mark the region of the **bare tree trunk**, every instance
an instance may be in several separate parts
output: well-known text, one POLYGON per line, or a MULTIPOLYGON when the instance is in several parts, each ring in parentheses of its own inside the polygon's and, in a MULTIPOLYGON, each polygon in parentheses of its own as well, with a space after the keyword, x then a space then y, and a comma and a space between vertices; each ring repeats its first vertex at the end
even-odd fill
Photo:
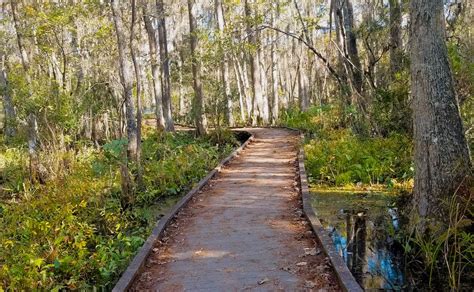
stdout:
POLYGON ((149 48, 150 53, 151 69, 153 84, 153 91, 155 99, 155 109, 157 128, 159 130, 165 129, 165 121, 163 111, 162 92, 161 88, 160 69, 158 57, 157 52, 157 42, 156 33, 153 27, 150 13, 147 9, 144 13, 144 20, 146 32, 147 32, 149 48))
POLYGON ((83 84, 84 78, 84 72, 83 65, 82 65, 84 61, 83 54, 81 54, 80 45, 79 47, 80 41, 80 36, 78 32, 78 25, 75 21, 74 23, 74 27, 76 28, 71 31, 72 38, 71 36, 71 46, 73 51, 73 55, 77 58, 74 68, 76 80, 76 84, 74 90, 75 95, 78 96, 81 90, 83 84))
POLYGON ((400 71, 402 64, 402 50, 401 27, 402 16, 401 11, 401 5, 400 0, 389 0, 390 9, 389 7, 390 15, 390 64, 392 79, 396 73, 400 71))
POLYGON ((350 69, 351 67, 353 85, 355 89, 359 94, 362 93, 362 73, 360 59, 358 53, 357 44, 357 40, 356 36, 354 32, 354 23, 353 8, 352 4, 350 0, 344 0, 342 8, 344 16, 343 18, 344 20, 345 40, 349 59, 351 63, 350 69))
POLYGON ((136 157, 137 177, 136 175, 137 183, 137 187, 141 188, 143 184, 143 171, 141 163, 141 143, 142 113, 142 109, 141 96, 142 92, 141 75, 141 69, 137 61, 135 50, 134 42, 135 34, 135 27, 137 15, 136 6, 136 0, 131 0, 132 19, 131 21, 130 36, 129 45, 135 73, 136 85, 136 103, 137 107, 136 120, 137 127, 136 132, 136 157))
MULTIPOLYGON (((221 64, 221 77, 224 89, 225 98, 224 102, 226 107, 226 121, 229 126, 234 126, 233 110, 233 106, 231 92, 229 77, 229 66, 228 62, 229 62, 228 54, 224 51, 224 55, 221 64)), ((221 37, 224 36, 225 21, 224 20, 224 11, 221 0, 215 0, 215 4, 216 16, 219 30, 221 34, 221 37)))
POLYGON ((33 113, 28 114, 28 141, 29 157, 30 181, 36 181, 40 165, 39 164, 39 160, 38 155, 36 150, 38 141, 37 142, 38 132, 38 127, 36 115, 33 113))
POLYGON ((178 68, 179 66, 179 82, 178 87, 179 85, 179 116, 183 118, 186 114, 186 106, 185 93, 183 89, 184 86, 183 83, 184 61, 185 62, 183 54, 184 54, 182 49, 179 49, 178 68))
MULTIPOLYGON (((21 30, 19 26, 19 20, 16 11, 16 7, 15 0, 11 0, 10 2, 11 6, 11 10, 14 23, 15 30, 17 39, 17 44, 19 49, 21 62, 24 69, 28 75, 27 75, 29 78, 29 73, 30 65, 28 53, 26 52, 25 47, 23 43, 23 36, 21 32, 21 30)), ((28 80, 29 83, 32 80, 28 80)))
POLYGON ((302 46, 299 59, 298 82, 298 90, 300 101, 300 107, 301 111, 305 111, 308 109, 309 103, 308 82, 308 78, 306 74, 307 72, 305 69, 306 60, 304 52, 304 48, 302 46))
POLYGON ((6 67, 6 57, 1 50, 0 53, 0 92, 3 97, 3 106, 5 118, 4 121, 4 133, 7 141, 15 136, 17 131, 16 126, 16 113, 12 99, 8 81, 8 77, 6 67))
POLYGON ((240 80, 242 84, 242 90, 244 94, 246 111, 247 115, 247 120, 251 119, 252 111, 252 102, 251 97, 249 91, 249 85, 247 73, 247 68, 246 63, 245 61, 241 63, 240 60, 243 59, 236 56, 234 60, 238 74, 240 80))
POLYGON ((268 77, 267 79, 265 60, 265 56, 264 51, 260 50, 258 51, 260 64, 261 79, 262 97, 261 106, 260 104, 262 118, 265 125, 267 125, 268 124, 270 120, 270 116, 269 111, 270 110, 268 96, 268 77))
POLYGON ((239 103, 241 120, 244 121, 245 121, 245 112, 244 99, 246 99, 246 94, 241 76, 240 75, 237 66, 237 62, 233 62, 234 74, 235 74, 236 82, 239 94, 239 103))
POLYGON ((252 125, 256 127, 258 120, 262 120, 266 125, 268 122, 268 116, 266 120, 265 119, 263 110, 263 98, 261 76, 259 46, 257 34, 258 32, 253 31, 250 19, 253 18, 251 5, 250 0, 245 0, 245 13, 248 20, 247 27, 247 31, 249 42, 255 52, 249 54, 251 70, 251 74, 253 97, 253 104, 252 125))
MULTIPOLYGON (((38 127, 36 114, 33 110, 28 113, 28 143, 30 166, 30 180, 35 180, 39 166, 39 162, 37 153, 38 135, 38 127)), ((10 1, 16 35, 17 43, 19 49, 21 61, 28 85, 32 84, 31 83, 29 58, 24 46, 23 41, 21 30, 19 26, 19 21, 16 12, 16 5, 14 0, 10 1)), ((32 90, 30 85, 28 89, 30 97, 32 94, 32 90)))
POLYGON ((471 164, 469 151, 464 133, 452 77, 449 65, 445 37, 445 24, 442 0, 412 0, 410 5, 411 15, 410 43, 411 63, 411 86, 413 97, 414 130, 415 150, 415 171, 414 204, 418 214, 422 217, 436 217, 445 221, 446 210, 442 205, 442 200, 453 195, 466 177, 470 173, 471 164))
POLYGON ((133 191, 132 183, 128 173, 128 167, 127 163, 128 159, 136 162, 137 156, 137 126, 135 118, 135 111, 132 93, 133 83, 133 79, 129 62, 128 62, 126 54, 126 40, 124 32, 124 26, 122 22, 120 0, 111 0, 111 5, 117 41, 117 45, 119 56, 119 62, 120 78, 123 88, 123 95, 126 113, 126 125, 128 144, 125 163, 123 163, 121 172, 122 176, 122 190, 124 202, 122 202, 122 207, 127 207, 132 199, 131 195, 133 191))
MULTIPOLYGON (((279 94, 278 89, 279 85, 278 80, 278 70, 277 66, 278 66, 276 58, 277 58, 276 53, 277 32, 273 31, 272 33, 271 52, 271 66, 272 94, 271 109, 272 119, 272 124, 275 125, 278 120, 279 116, 279 94)), ((271 21, 272 27, 274 24, 274 16, 272 13, 271 21)))
POLYGON ((164 5, 163 0, 157 0, 156 2, 158 17, 158 24, 159 46, 161 66, 162 88, 162 94, 163 110, 165 122, 166 130, 169 131, 174 131, 174 125, 172 113, 171 94, 171 83, 170 79, 169 58, 168 50, 167 45, 167 40, 166 23, 164 5))
POLYGON ((204 112, 204 102, 202 86, 201 79, 201 67, 200 60, 198 60, 196 52, 198 43, 198 38, 196 30, 197 25, 196 20, 194 15, 193 6, 196 5, 194 0, 187 0, 188 8, 189 19, 190 35, 190 46, 192 58, 193 86, 195 95, 193 105, 195 118, 195 122, 198 135, 203 135, 207 134, 207 121, 204 112))

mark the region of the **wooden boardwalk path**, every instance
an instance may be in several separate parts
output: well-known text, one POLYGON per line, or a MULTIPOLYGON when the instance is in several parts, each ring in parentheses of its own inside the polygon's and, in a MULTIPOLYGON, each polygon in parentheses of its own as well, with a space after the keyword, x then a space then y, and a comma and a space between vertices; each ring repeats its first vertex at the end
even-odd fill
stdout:
POLYGON ((297 189, 296 179, 298 136, 287 129, 248 129, 255 135, 255 140, 236 158, 232 161, 181 211, 176 219, 167 230, 162 242, 157 242, 142 271, 133 284, 132 291, 239 291, 243 290, 270 291, 316 291, 323 288, 327 291, 339 290, 336 278, 328 260, 318 247, 316 239, 302 213, 300 196, 297 189))

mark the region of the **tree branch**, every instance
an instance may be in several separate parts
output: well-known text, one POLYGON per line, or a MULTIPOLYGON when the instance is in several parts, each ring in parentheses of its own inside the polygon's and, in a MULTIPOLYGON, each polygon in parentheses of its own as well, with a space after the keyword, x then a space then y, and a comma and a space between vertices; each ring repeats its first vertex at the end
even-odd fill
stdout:
POLYGON ((328 70, 333 76, 340 85, 342 85, 342 82, 339 75, 334 68, 330 65, 328 60, 309 43, 308 41, 301 37, 290 32, 285 31, 281 29, 268 25, 260 25, 260 29, 270 29, 286 35, 295 39, 302 43, 320 59, 325 65, 328 70))

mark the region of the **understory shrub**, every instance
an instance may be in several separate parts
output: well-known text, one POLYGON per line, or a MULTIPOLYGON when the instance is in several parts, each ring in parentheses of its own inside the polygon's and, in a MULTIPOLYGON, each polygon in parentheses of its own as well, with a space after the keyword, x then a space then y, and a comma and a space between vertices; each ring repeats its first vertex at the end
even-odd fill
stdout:
POLYGON ((408 134, 397 133, 398 125, 392 127, 384 126, 388 131, 382 135, 372 137, 357 135, 350 129, 342 127, 341 112, 337 107, 324 106, 320 107, 312 107, 303 113, 297 109, 291 109, 282 113, 282 125, 299 129, 305 133, 306 139, 304 148, 306 156, 305 162, 310 182, 316 184, 332 186, 342 186, 356 184, 383 184, 390 188, 396 186, 411 187, 413 182, 412 141, 408 134))
POLYGON ((347 130, 329 132, 327 139, 313 139, 304 147, 306 156, 306 165, 310 178, 313 183, 341 186, 349 184, 355 184, 359 183, 368 184, 385 184, 390 187, 400 182, 412 179, 413 175, 412 156, 412 146, 409 138, 399 134, 394 134, 386 138, 360 138, 353 135, 347 130))

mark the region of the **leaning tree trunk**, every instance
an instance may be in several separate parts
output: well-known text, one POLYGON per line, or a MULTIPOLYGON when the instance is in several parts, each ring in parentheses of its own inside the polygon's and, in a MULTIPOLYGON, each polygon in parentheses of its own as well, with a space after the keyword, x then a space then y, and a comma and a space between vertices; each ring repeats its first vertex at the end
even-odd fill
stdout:
MULTIPOLYGON (((232 101, 230 84, 229 77, 229 65, 228 63, 229 61, 228 55, 223 47, 224 53, 223 58, 221 62, 221 77, 224 89, 224 93, 225 97, 224 102, 225 102, 226 118, 227 124, 230 126, 234 126, 233 109, 233 105, 232 101)), ((224 29, 225 25, 224 20, 224 12, 221 0, 215 0, 215 5, 216 15, 218 26, 222 38, 224 35, 224 29)))
POLYGON ((124 27, 120 13, 120 0, 111 0, 111 5, 117 41, 120 80, 123 87, 123 95, 126 113, 126 126, 128 142, 127 151, 121 171, 122 177, 122 188, 123 198, 122 206, 127 207, 132 199, 132 183, 128 171, 128 160, 136 161, 137 157, 137 126, 135 118, 135 110, 132 96, 133 82, 133 77, 131 71, 131 66, 125 53, 126 49, 126 40, 124 32, 124 27))
POLYGON ((202 86, 201 77, 201 67, 200 62, 197 58, 196 49, 197 51, 198 39, 196 28, 197 27, 196 20, 194 15, 193 6, 197 4, 195 4, 195 0, 187 0, 189 20, 190 34, 190 46, 192 58, 192 62, 193 84, 195 94, 193 104, 193 110, 195 119, 195 123, 198 135, 203 135, 207 134, 207 121, 204 112, 204 103, 202 86))
POLYGON ((449 65, 445 40, 445 24, 442 0, 411 0, 411 8, 410 50, 411 56, 411 86, 413 98, 414 131, 415 149, 415 171, 414 204, 418 214, 422 217, 436 217, 443 220, 446 210, 443 206, 442 200, 454 194, 470 171, 471 164, 469 151, 464 133, 452 77, 449 65))
POLYGON ((164 6, 163 0, 157 0, 156 2, 158 17, 158 24, 159 46, 161 66, 162 82, 162 97, 164 118, 166 123, 166 131, 174 131, 174 124, 172 115, 171 92, 170 70, 169 67, 169 57, 167 45, 167 39, 166 24, 164 6))
MULTIPOLYGON (((156 33, 153 27, 152 22, 152 18, 149 11, 145 10, 147 8, 144 8, 144 20, 146 32, 147 32, 150 55, 151 71, 152 75, 153 93, 155 100, 155 109, 157 129, 161 130, 165 129, 165 121, 163 111, 162 92, 161 88, 160 73, 160 69, 157 51, 157 42, 156 33)), ((147 5, 144 7, 148 7, 147 5)))

